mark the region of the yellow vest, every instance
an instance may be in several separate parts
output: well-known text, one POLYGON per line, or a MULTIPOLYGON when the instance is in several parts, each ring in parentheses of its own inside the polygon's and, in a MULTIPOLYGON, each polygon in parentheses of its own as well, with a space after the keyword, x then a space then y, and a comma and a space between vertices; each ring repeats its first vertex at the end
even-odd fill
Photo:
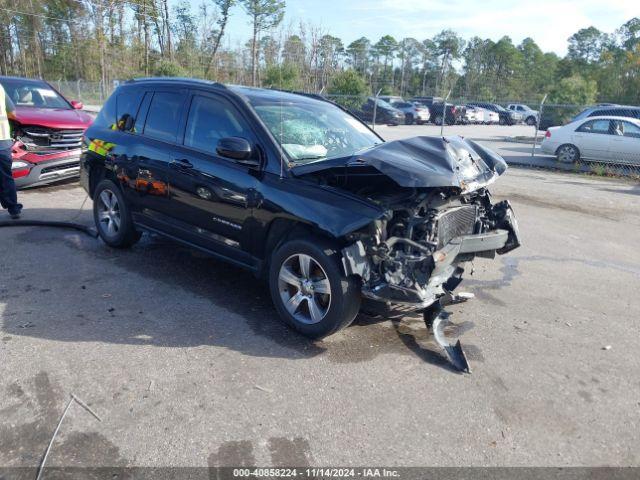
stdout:
POLYGON ((6 94, 4 88, 0 84, 0 140, 11 140, 10 131, 10 127, 7 114, 6 105, 6 100, 5 96, 6 94))

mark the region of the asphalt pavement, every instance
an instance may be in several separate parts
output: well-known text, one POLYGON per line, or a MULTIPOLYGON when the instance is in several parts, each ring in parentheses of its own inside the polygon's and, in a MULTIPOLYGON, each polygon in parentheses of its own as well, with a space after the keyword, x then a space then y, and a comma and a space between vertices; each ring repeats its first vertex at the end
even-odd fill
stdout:
MULTIPOLYGON (((473 372, 470 376, 453 371, 416 316, 392 320, 360 315, 351 327, 324 340, 312 343, 280 324, 265 285, 250 274, 163 239, 147 235, 131 250, 115 250, 80 232, 46 228, 0 228, 0 401, 0 467, 37 467, 71 394, 76 395, 102 419, 101 423, 76 403, 69 409, 46 462, 52 466, 218 466, 222 465, 405 466, 627 466, 640 464, 640 248, 640 185, 627 180, 512 168, 493 187, 495 199, 510 198, 518 216, 524 246, 494 260, 476 259, 460 289, 475 293, 476 299, 453 307, 448 334, 462 338, 473 372)), ((90 203, 75 182, 20 192, 27 219, 72 220, 91 224, 90 203)), ((464 131, 500 147, 502 137, 472 128, 464 131)), ((411 127, 382 127, 383 136, 400 135, 411 127)), ((505 130, 524 127, 486 127, 505 130)))

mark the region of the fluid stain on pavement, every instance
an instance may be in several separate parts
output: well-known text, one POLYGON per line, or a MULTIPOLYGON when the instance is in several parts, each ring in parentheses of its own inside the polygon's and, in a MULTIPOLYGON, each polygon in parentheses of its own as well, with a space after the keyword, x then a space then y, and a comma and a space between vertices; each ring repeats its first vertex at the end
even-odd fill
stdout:
MULTIPOLYGON (((26 385, 12 383, 6 387, 6 396, 11 403, 3 411, 3 422, 0 426, 0 464, 10 467, 36 467, 40 464, 45 450, 66 405, 66 401, 59 386, 51 381, 47 372, 40 372, 26 385), (22 423, 17 423, 26 418, 32 420, 22 423)), ((124 467, 127 462, 120 457, 118 448, 99 432, 75 432, 65 433, 64 422, 47 460, 47 465, 63 465, 67 467, 92 467, 102 465, 113 467, 124 467)), ((65 476, 65 478, 102 478, 103 472, 79 470, 75 473, 76 477, 65 476)), ((70 409, 64 421, 69 422, 73 413, 70 409)), ((82 413, 87 414, 81 408, 77 407, 82 413)))

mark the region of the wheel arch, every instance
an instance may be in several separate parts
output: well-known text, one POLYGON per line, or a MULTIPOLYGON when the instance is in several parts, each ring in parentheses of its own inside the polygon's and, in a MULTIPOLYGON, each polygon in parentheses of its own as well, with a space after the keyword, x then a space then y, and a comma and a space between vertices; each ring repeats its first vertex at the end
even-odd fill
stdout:
POLYGON ((275 218, 269 225, 264 241, 261 241, 257 244, 262 247, 257 251, 259 257, 263 259, 261 269, 258 275, 262 276, 268 272, 272 254, 284 243, 292 239, 309 237, 320 238, 333 244, 337 250, 340 248, 341 243, 338 238, 323 230, 314 225, 299 220, 284 218, 275 218))

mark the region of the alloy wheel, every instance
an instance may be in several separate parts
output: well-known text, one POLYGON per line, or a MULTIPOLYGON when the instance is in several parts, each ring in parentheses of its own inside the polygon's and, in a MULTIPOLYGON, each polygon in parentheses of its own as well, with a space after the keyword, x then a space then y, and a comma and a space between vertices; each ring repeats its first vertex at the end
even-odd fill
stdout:
POLYGON ((101 192, 100 193, 98 201, 98 218, 100 229, 109 236, 114 236, 120 231, 121 219, 120 207, 116 195, 110 190, 106 189, 101 192))
POLYGON ((280 268, 278 278, 278 287, 283 304, 286 310, 298 321, 305 324, 315 324, 320 322, 328 313, 331 303, 331 289, 330 282, 326 273, 320 264, 311 256, 304 254, 295 254, 285 259, 280 268))
POLYGON ((558 151, 558 158, 561 162, 570 163, 576 160, 576 153, 573 147, 569 145, 566 145, 561 147, 558 151))

